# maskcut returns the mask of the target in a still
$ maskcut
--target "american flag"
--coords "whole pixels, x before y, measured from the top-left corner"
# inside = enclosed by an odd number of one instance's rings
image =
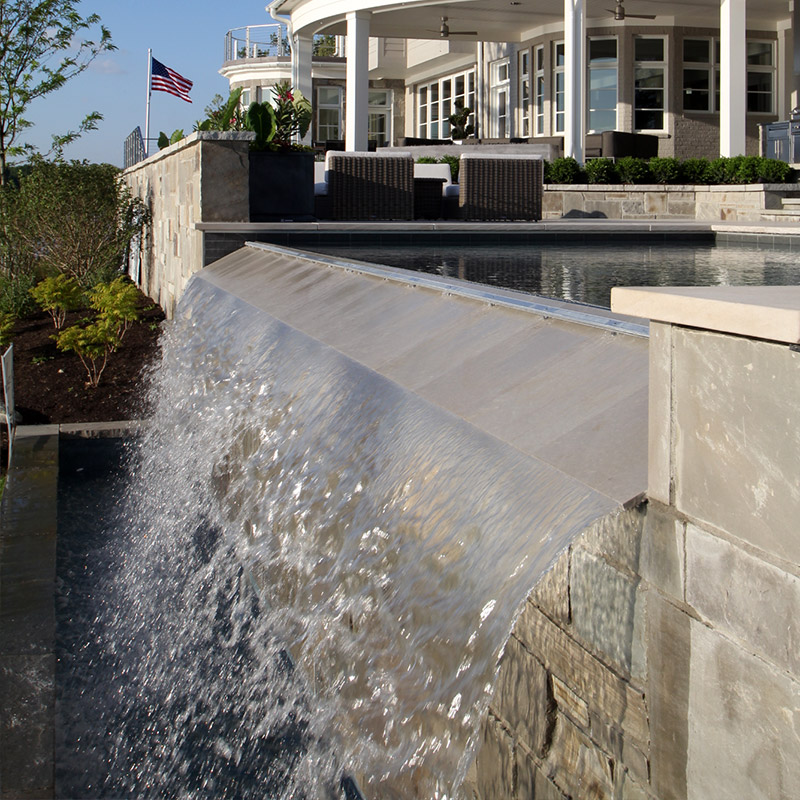
[[[151,83],[152,90],[168,92],[190,103],[192,102],[189,96],[189,93],[193,85],[192,81],[185,78],[175,71],[167,67],[153,57],[151,71],[152,72]]]

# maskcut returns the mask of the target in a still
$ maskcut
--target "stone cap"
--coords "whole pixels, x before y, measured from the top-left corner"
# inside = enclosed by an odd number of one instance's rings
[[[613,287],[611,294],[611,307],[614,312],[646,318],[656,321],[794,344],[800,342],[800,286],[717,286],[713,287]]]

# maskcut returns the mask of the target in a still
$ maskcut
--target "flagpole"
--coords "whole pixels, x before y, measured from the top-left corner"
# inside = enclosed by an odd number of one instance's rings
[[[145,157],[149,156],[149,137],[150,115],[151,86],[152,80],[152,51],[149,47],[148,52],[147,83],[146,116],[145,125],[144,147],[145,151]]]

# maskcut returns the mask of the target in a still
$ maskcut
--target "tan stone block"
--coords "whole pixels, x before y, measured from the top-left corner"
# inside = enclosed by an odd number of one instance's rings
[[[496,720],[489,715],[482,726],[480,749],[475,760],[475,787],[478,797],[482,800],[504,800],[514,797],[514,757],[513,740]]]
[[[528,602],[515,627],[515,634],[529,651],[533,653],[550,672],[561,680],[586,702],[590,710],[602,716],[619,728],[644,750],[649,739],[648,717],[643,695],[614,673],[564,631],[553,623]]]
[[[655,501],[648,502],[641,543],[640,573],[643,578],[664,593],[680,601],[684,600],[685,563],[684,561],[685,537],[684,523],[676,517],[669,507]]]
[[[565,796],[554,783],[550,781],[531,757],[520,749],[517,753],[517,778],[516,797],[520,800],[566,800]]]
[[[690,617],[654,593],[649,602],[649,681],[647,694],[650,714],[650,768],[653,793],[664,800],[687,800],[686,772],[689,720],[689,678],[691,650]]]
[[[494,712],[525,744],[533,753],[540,753],[544,748],[551,712],[552,701],[547,673],[541,663],[534,657],[512,636],[508,642],[502,659],[494,696],[491,707]]]
[[[601,750],[567,718],[559,714],[556,723],[552,743],[547,756],[547,770],[554,783],[563,793],[573,797],[587,798],[593,800],[611,800],[614,795],[613,760]]]
[[[635,780],[628,772],[623,774],[621,796],[622,800],[652,800],[652,795],[645,789],[643,785]]]
[[[642,197],[633,197],[628,200],[621,203],[621,210],[622,218],[641,217],[645,215],[645,211],[644,202]]]
[[[630,577],[635,577],[639,570],[639,556],[641,536],[645,522],[646,506],[643,504],[627,510],[620,509],[599,519],[583,532],[573,550],[584,550],[602,557],[612,565],[628,573]]]
[[[570,553],[567,549],[558,558],[553,566],[543,575],[530,594],[529,600],[541,609],[552,619],[565,625],[569,625],[570,617],[569,594],[569,563]]]
[[[644,209],[645,213],[653,215],[662,215],[666,213],[668,204],[668,196],[666,191],[659,192],[646,192],[644,198]]]
[[[557,678],[552,677],[553,697],[560,711],[570,718],[576,725],[587,731],[589,727],[589,716],[587,704],[579,697],[565,684]]]

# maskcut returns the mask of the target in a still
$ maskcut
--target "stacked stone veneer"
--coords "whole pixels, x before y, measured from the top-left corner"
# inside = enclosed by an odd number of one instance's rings
[[[748,221],[761,221],[765,212],[782,209],[782,199],[786,197],[800,197],[800,184],[768,184],[707,186],[699,185],[614,185],[586,184],[580,185],[546,184],[543,195],[543,219],[558,219],[571,213],[577,216],[599,216],[611,219],[682,219]]]
[[[468,796],[476,798],[796,798],[800,785],[800,415],[800,290],[759,288],[688,291],[695,294],[734,293],[739,302],[709,304],[705,311],[655,311],[646,290],[644,305],[618,294],[614,310],[674,320],[651,323],[649,490],[647,503],[599,522],[564,552],[527,600],[508,643],[478,753],[467,782]],[[729,325],[730,307],[745,320]],[[794,320],[779,330],[788,313]]]
[[[194,226],[201,222],[249,222],[249,144],[255,135],[248,132],[197,132],[124,171],[123,178],[134,194],[144,200],[152,214],[152,224],[142,245],[140,286],[147,294],[158,301],[167,315],[171,316],[175,305],[191,275],[204,266],[203,249],[204,234]]]

